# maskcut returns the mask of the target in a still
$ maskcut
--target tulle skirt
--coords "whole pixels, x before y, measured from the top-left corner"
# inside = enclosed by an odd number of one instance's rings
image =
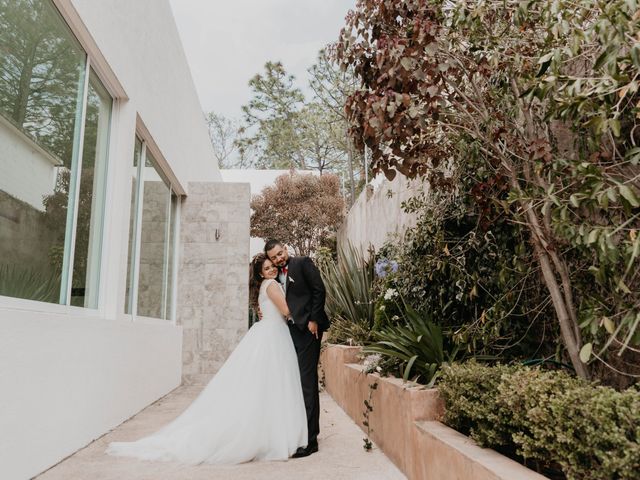
[[[181,415],[152,435],[133,442],[112,442],[107,449],[107,454],[156,461],[173,461],[185,463],[237,464],[254,460],[287,460],[299,447],[307,444],[307,422],[296,353],[287,327],[280,317],[261,320],[249,330],[223,366],[196,399]]]

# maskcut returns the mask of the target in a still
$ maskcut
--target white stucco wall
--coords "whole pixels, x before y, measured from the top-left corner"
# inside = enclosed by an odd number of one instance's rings
[[[115,101],[109,141],[107,196],[98,310],[88,310],[0,297],[0,479],[22,480],[36,475],[106,432],[179,385],[182,366],[182,327],[167,321],[135,319],[123,314],[127,270],[131,192],[131,170],[136,130],[140,131],[142,121],[147,139],[156,145],[166,165],[187,194],[189,181],[221,181],[203,115],[167,0],[53,0],[63,11],[74,10],[127,95]]]
[[[398,174],[392,182],[381,176],[376,177],[360,195],[350,210],[338,232],[338,243],[342,245],[348,242],[365,252],[370,246],[377,250],[387,241],[403,234],[409,228],[416,224],[416,215],[405,213],[402,208],[403,202],[421,193],[427,186],[426,180],[410,180]]]
[[[0,315],[0,453],[0,478],[10,480],[28,479],[48,468],[117,425],[180,384],[181,328],[168,325],[149,325],[87,317],[77,308],[76,313],[54,315],[22,310]]]
[[[168,0],[69,0],[75,8],[129,97],[179,181],[186,188],[188,181],[221,181],[220,176],[209,138],[203,113]]]

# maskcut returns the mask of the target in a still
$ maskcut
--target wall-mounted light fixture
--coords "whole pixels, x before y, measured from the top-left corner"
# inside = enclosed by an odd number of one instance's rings
[[[217,241],[219,240],[221,235],[220,236],[220,232],[218,228],[216,228],[215,231],[215,240]]]

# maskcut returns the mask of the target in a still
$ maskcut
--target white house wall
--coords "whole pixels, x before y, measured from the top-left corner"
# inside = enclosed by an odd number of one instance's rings
[[[88,310],[0,297],[0,479],[20,480],[33,477],[106,432],[179,385],[181,381],[183,328],[168,321],[135,320],[124,313],[131,197],[131,171],[136,131],[163,156],[160,160],[187,195],[190,181],[217,182],[221,180],[209,140],[203,115],[167,0],[53,0],[62,11],[76,10],[83,27],[73,26],[76,33],[86,27],[106,64],[126,93],[115,101],[109,141],[108,175],[99,310]],[[236,329],[246,324],[245,306],[240,304]],[[237,243],[247,242],[247,226],[237,234]],[[246,254],[237,260],[246,269]],[[222,225],[224,235],[232,234]],[[98,72],[105,66],[96,65]]]
[[[0,162],[0,190],[5,192],[17,199],[28,204],[38,211],[44,211],[43,202],[43,196],[53,194],[55,173],[54,161],[52,157],[47,156],[23,135],[19,134],[0,119],[0,144],[4,150],[2,154],[8,161]]]
[[[92,318],[82,314],[48,314],[16,310],[10,316],[0,313],[0,391],[2,395],[0,402],[0,478],[8,480],[30,479],[116,426],[180,384],[182,328],[169,325],[154,325]]]
[[[203,112],[194,85],[168,0],[70,0],[127,94],[177,178],[186,190],[189,181],[220,181],[221,179],[209,139]]]

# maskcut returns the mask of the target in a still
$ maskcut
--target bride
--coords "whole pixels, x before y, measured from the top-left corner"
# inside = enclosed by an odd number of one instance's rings
[[[221,368],[191,405],[177,418],[152,435],[133,442],[111,442],[107,450],[108,454],[149,460],[174,461],[185,463],[237,464],[254,460],[285,460],[307,443],[307,421],[296,352],[285,319],[290,315],[282,288],[275,279],[279,271],[264,254],[257,254],[251,263],[250,296],[252,305],[261,309],[262,319],[249,330]]]

